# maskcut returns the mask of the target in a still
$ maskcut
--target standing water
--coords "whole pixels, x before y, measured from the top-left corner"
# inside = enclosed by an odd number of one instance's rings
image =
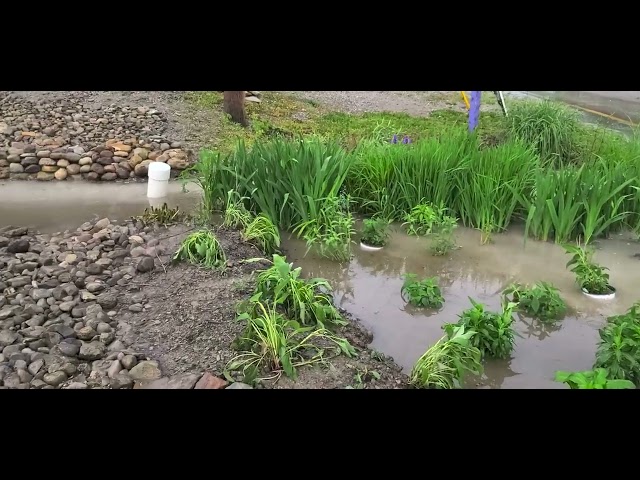
[[[579,291],[572,273],[565,268],[569,257],[559,245],[528,240],[525,245],[521,232],[513,231],[495,236],[492,244],[480,245],[480,233],[474,230],[459,228],[456,233],[458,244],[462,247],[443,257],[433,257],[428,249],[428,240],[394,232],[387,247],[377,252],[365,252],[354,246],[354,256],[348,266],[319,258],[311,253],[305,256],[306,244],[293,238],[284,243],[288,260],[301,267],[305,276],[326,278],[334,289],[336,303],[360,319],[374,334],[372,347],[392,357],[408,374],[417,359],[444,334],[441,327],[445,323],[458,321],[457,315],[471,306],[469,296],[495,310],[500,309],[501,293],[510,283],[552,282],[559,289],[569,308],[568,315],[554,326],[543,326],[535,320],[519,317],[514,324],[516,332],[514,353],[511,360],[492,360],[485,363],[485,375],[467,382],[467,387],[492,388],[567,388],[553,380],[557,370],[580,371],[592,369],[594,361],[599,329],[610,315],[624,313],[640,296],[636,286],[640,283],[640,268],[634,268],[640,261],[632,256],[640,251],[638,243],[618,238],[601,242],[594,260],[610,268],[611,281],[617,288],[616,299],[605,302],[588,298]],[[400,293],[404,273],[414,273],[421,277],[437,276],[445,299],[443,308],[436,312],[411,307],[406,304]]]

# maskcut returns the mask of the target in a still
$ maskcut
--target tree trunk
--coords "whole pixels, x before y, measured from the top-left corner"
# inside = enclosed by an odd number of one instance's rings
[[[224,97],[223,104],[223,108],[224,112],[230,115],[232,120],[233,121],[240,124],[245,127],[248,126],[248,121],[246,117],[245,106],[245,91],[224,91],[223,96]]]

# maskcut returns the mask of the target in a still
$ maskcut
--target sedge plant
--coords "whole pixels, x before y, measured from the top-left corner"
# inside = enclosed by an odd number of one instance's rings
[[[184,239],[174,256],[174,260],[184,260],[190,263],[213,269],[224,269],[226,265],[226,255],[219,241],[213,232],[209,230],[201,230],[191,234]]]
[[[278,229],[270,219],[265,214],[259,214],[244,227],[242,234],[243,241],[255,243],[265,254],[272,254],[279,249],[281,241]]]
[[[607,272],[608,268],[600,265],[593,261],[594,249],[587,245],[583,245],[578,242],[576,245],[570,244],[563,245],[566,253],[572,256],[565,266],[576,276],[576,282],[580,288],[590,294],[599,295],[603,295],[611,293],[612,289],[609,283],[609,275]]]

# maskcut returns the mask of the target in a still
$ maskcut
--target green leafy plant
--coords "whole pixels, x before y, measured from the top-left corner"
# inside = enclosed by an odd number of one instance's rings
[[[503,293],[505,296],[518,305],[518,309],[531,317],[536,318],[544,322],[552,322],[562,317],[566,311],[566,304],[560,295],[558,289],[551,284],[546,282],[539,282],[531,286],[526,286],[519,284],[511,284]]]
[[[430,247],[432,254],[436,256],[441,256],[445,255],[457,247],[453,231],[457,228],[457,218],[445,215],[439,220],[438,225],[431,244]]]
[[[362,243],[375,247],[382,247],[387,244],[389,237],[389,232],[388,230],[390,222],[380,217],[367,219],[363,219],[363,230],[361,239]]]
[[[569,385],[571,389],[635,389],[634,383],[628,380],[620,379],[609,379],[607,370],[603,368],[597,368],[593,371],[573,372],[560,371],[556,372],[555,381],[565,383]]]
[[[258,214],[251,222],[247,224],[243,231],[242,236],[244,241],[257,243],[260,248],[264,253],[271,254],[275,252],[280,246],[281,241],[279,232],[277,228],[271,220],[263,214]]]
[[[625,314],[608,317],[606,325],[599,330],[600,340],[597,350],[594,368],[605,368],[612,378],[632,381],[636,385],[640,385],[640,301],[631,307]]]
[[[226,265],[226,255],[220,243],[214,233],[208,230],[201,230],[191,234],[184,239],[174,256],[174,260],[185,260],[190,263],[204,266],[208,268],[217,269],[224,269]]]
[[[472,338],[471,342],[473,346],[479,349],[483,356],[495,358],[508,358],[514,349],[513,312],[518,303],[509,302],[503,303],[502,311],[498,313],[487,311],[484,305],[470,298],[473,307],[466,310],[459,316],[459,320],[456,324],[448,323],[442,327],[450,336],[456,327],[464,326],[468,330],[478,332]]]
[[[252,221],[252,214],[245,208],[244,203],[248,198],[239,196],[235,190],[229,190],[227,193],[227,200],[224,212],[224,216],[222,225],[225,227],[238,228],[245,229]]]
[[[402,225],[407,227],[407,233],[410,235],[426,235],[432,233],[434,229],[438,224],[441,217],[441,210],[428,203],[420,203],[411,209],[411,210],[405,217],[405,221]]]
[[[442,337],[419,358],[413,368],[410,377],[410,383],[419,388],[450,389],[460,387],[465,375],[469,373],[480,375],[483,371],[481,361],[481,352],[471,344],[477,333],[471,330],[466,330],[464,326],[451,328],[447,335]]]
[[[139,218],[145,226],[157,224],[165,226],[175,223],[181,219],[181,214],[179,207],[169,208],[166,202],[160,207],[154,207],[152,206],[145,208],[144,212]]]
[[[296,368],[322,361],[327,348],[319,346],[315,343],[323,340],[331,346],[337,354],[342,353],[351,357],[356,355],[355,350],[346,339],[337,337],[323,328],[317,329],[313,326],[304,327],[294,320],[289,320],[277,310],[276,304],[266,304],[260,301],[261,294],[259,292],[250,299],[256,305],[251,311],[242,313],[238,316],[238,321],[247,321],[247,326],[237,344],[244,346],[248,350],[234,358],[227,364],[226,371],[242,370],[245,376],[254,377],[258,375],[262,369],[267,368],[278,376],[282,370],[288,377],[295,379],[297,375]]]
[[[307,252],[317,246],[320,255],[340,262],[349,260],[351,255],[351,249],[352,237],[355,233],[354,226],[354,219],[349,210],[350,198],[342,196],[343,197],[332,197],[325,200],[324,207],[315,218],[301,223],[292,232],[307,241]]]
[[[437,308],[441,308],[444,303],[444,299],[436,277],[426,278],[422,280],[418,280],[417,274],[404,274],[404,281],[401,292],[406,298],[410,304],[418,307]]]
[[[264,299],[272,302],[278,306],[282,306],[288,317],[299,321],[303,326],[314,325],[322,327],[334,325],[343,325],[347,324],[333,304],[331,295],[326,292],[331,292],[331,287],[326,280],[317,278],[305,280],[301,278],[301,267],[293,268],[293,264],[287,262],[285,257],[273,254],[273,265],[269,268],[260,272],[257,279],[256,292],[261,294]]]
[[[588,293],[596,295],[602,295],[611,293],[612,289],[609,283],[609,276],[607,267],[600,266],[592,260],[594,250],[588,246],[583,246],[579,244],[574,245],[570,244],[564,245],[565,252],[573,256],[566,265],[576,276],[576,283]]]

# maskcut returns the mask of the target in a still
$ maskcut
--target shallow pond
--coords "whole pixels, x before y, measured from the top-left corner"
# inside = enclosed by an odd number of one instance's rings
[[[611,301],[594,300],[582,295],[574,281],[574,277],[565,267],[569,257],[559,245],[528,240],[524,244],[522,233],[516,230],[495,237],[493,244],[481,245],[479,231],[461,228],[456,230],[457,243],[462,247],[445,257],[435,257],[428,252],[428,239],[407,236],[396,228],[388,246],[377,252],[365,252],[354,246],[354,255],[348,266],[319,258],[312,253],[305,256],[306,244],[296,239],[285,240],[286,257],[302,268],[305,276],[326,278],[334,288],[336,303],[362,320],[374,335],[372,347],[394,358],[408,373],[417,359],[444,334],[441,327],[444,323],[457,321],[457,315],[470,306],[469,297],[497,310],[500,306],[500,292],[512,282],[529,283],[544,281],[555,283],[569,307],[570,313],[554,327],[543,327],[537,321],[521,317],[515,322],[516,344],[511,360],[491,360],[486,363],[484,377],[468,379],[467,388],[567,388],[553,381],[556,370],[580,371],[592,369],[599,330],[608,315],[622,313],[640,298],[640,260],[632,256],[640,251],[640,245],[622,236],[600,242],[594,260],[610,268],[611,281],[617,288],[616,298]],[[438,277],[445,299],[444,307],[438,312],[425,311],[407,306],[400,294],[404,273]]]

